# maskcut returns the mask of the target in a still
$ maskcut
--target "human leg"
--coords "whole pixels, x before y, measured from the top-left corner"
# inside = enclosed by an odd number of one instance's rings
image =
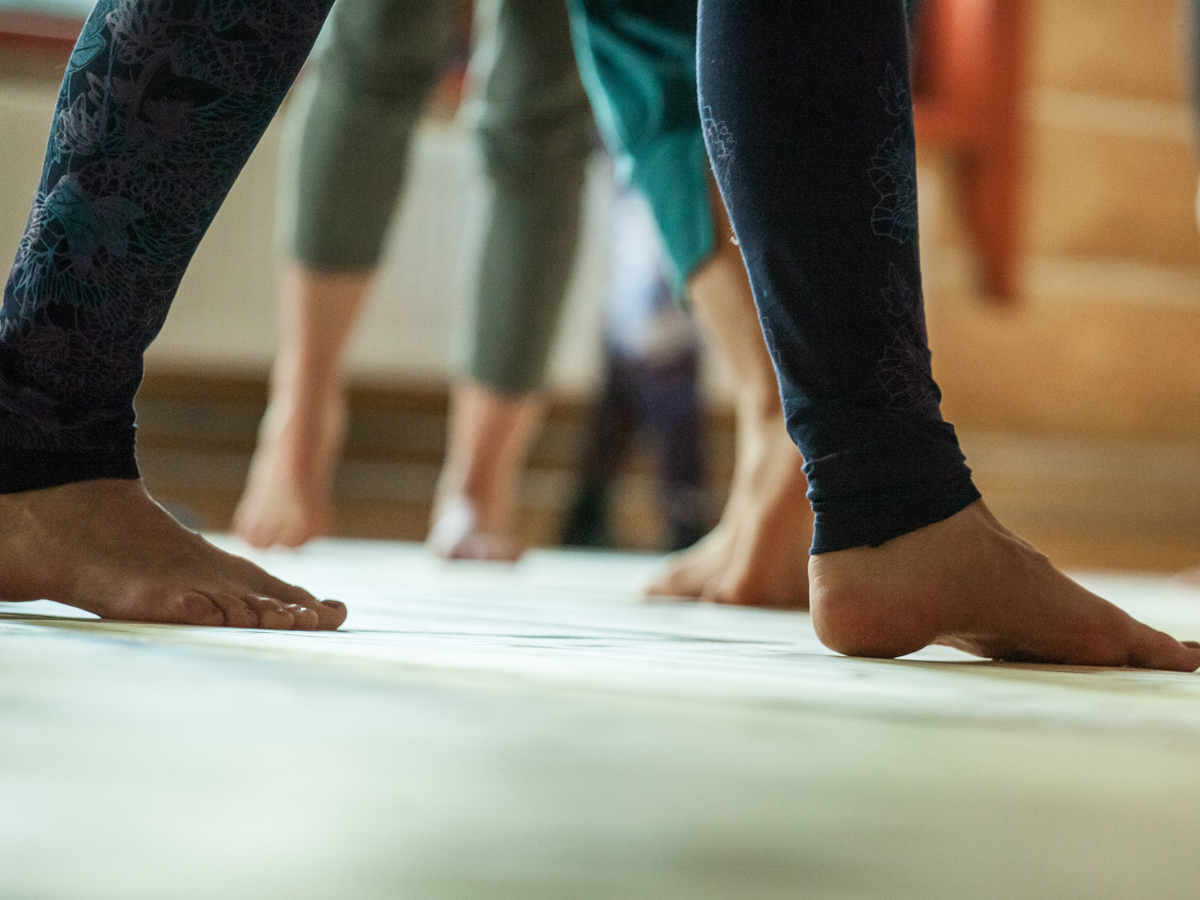
[[[491,196],[468,323],[455,365],[463,374],[453,387],[447,453],[439,483],[429,543],[438,554],[449,557],[517,558],[522,550],[513,533],[518,479],[544,409],[540,391],[545,365],[574,262],[587,160],[592,150],[591,114],[577,74],[563,5],[523,0],[500,0],[480,5],[479,16],[495,17],[481,30],[492,36],[478,46],[471,65],[483,70],[477,124]]]
[[[514,533],[516,505],[522,468],[532,439],[542,418],[543,404],[537,395],[505,395],[474,381],[460,381],[452,389],[446,455],[438,485],[435,509],[427,542],[434,552],[446,559],[475,559],[514,562],[524,551]]]
[[[903,5],[896,0],[864,0],[851,4],[702,1],[699,46],[701,101],[710,155],[742,249],[780,384],[789,431],[803,452],[816,516],[810,587],[814,626],[825,644],[847,654],[894,657],[937,642],[998,659],[1193,670],[1200,666],[1200,651],[1146,627],[1061,575],[1046,559],[995,521],[975,492],[952,430],[940,417],[923,324],[915,213],[915,174]]]
[[[673,556],[648,590],[654,595],[694,596],[715,602],[783,608],[806,608],[808,603],[808,548],[812,535],[812,517],[805,495],[804,461],[787,435],[774,372],[754,308],[754,301],[738,249],[732,242],[728,222],[719,204],[714,203],[718,238],[715,252],[694,272],[688,283],[689,296],[710,345],[724,357],[733,373],[736,453],[734,475],[726,507],[716,528],[694,547]]]
[[[344,356],[373,280],[373,273],[328,273],[310,269],[292,260],[281,266],[278,311],[280,346],[272,368],[268,406],[262,420],[245,487],[232,520],[233,531],[252,546],[264,548],[276,545],[296,547],[331,530],[333,475],[342,448],[347,424],[344,378]]]
[[[677,289],[685,288],[713,349],[725,357],[734,376],[737,449],[734,477],[726,507],[716,528],[695,546],[669,558],[663,572],[648,586],[651,594],[702,598],[741,604],[799,607],[807,603],[807,547],[811,528],[800,458],[786,436],[772,365],[754,315],[752,295],[720,201],[711,190],[699,114],[694,100],[696,7],[686,0],[643,7],[615,0],[570,0],[577,55],[603,133],[621,168],[648,199],[663,239]]]
[[[614,546],[607,525],[610,492],[622,466],[631,441],[640,431],[650,437],[659,472],[659,506],[668,550],[679,550],[694,544],[711,528],[703,437],[703,411],[699,391],[699,339],[692,318],[682,309],[664,274],[665,254],[651,210],[639,191],[619,183],[610,202],[610,272],[604,319],[605,372],[600,393],[593,405],[583,446],[576,495],[563,532],[563,543],[578,546]]]
[[[339,626],[346,610],[272,578],[244,560],[224,554],[172,520],[142,489],[135,460],[133,398],[141,378],[143,351],[159,330],[191,256],[237,174],[269,122],[315,39],[328,5],[317,2],[212,2],[200,7],[101,0],[86,23],[65,74],[42,178],[0,309],[0,599],[52,599],[112,618],[176,623],[304,628]]]
[[[343,0],[334,9],[329,35],[286,115],[280,158],[277,235],[283,257],[279,301],[280,345],[272,371],[270,397],[244,493],[233,518],[233,530],[253,546],[297,546],[330,529],[332,478],[345,433],[344,362],[353,330],[372,285],[388,223],[403,185],[414,129],[439,76],[454,30],[456,4],[451,0]]]

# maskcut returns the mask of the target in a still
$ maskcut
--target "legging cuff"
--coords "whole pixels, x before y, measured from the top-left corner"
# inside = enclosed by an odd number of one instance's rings
[[[64,453],[0,446],[0,494],[9,494],[44,489],[87,480],[105,479],[137,480],[140,476],[133,448],[101,453]]]
[[[967,474],[946,485],[925,485],[862,498],[844,498],[834,502],[814,503],[814,537],[811,551],[813,555],[864,546],[877,547],[892,539],[943,520],[962,510],[982,497]]]

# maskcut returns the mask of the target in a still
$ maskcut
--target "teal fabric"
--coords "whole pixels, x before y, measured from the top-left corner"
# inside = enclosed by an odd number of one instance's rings
[[[682,294],[686,280],[716,247],[708,184],[709,167],[696,98],[696,5],[694,0],[568,0],[572,33],[581,76],[606,144],[617,161],[618,171],[646,196],[654,213],[669,258],[673,287]]]
[[[696,47],[697,7],[694,0],[567,0],[580,72],[606,143],[618,164],[618,173],[644,193],[650,203],[667,250],[673,287],[682,297],[686,280],[716,248],[707,178],[709,167],[696,96]],[[906,9],[911,25],[919,14],[920,0],[907,0]]]

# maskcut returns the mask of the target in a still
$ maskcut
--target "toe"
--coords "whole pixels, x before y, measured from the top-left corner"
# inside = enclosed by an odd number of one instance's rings
[[[220,626],[225,624],[225,617],[221,608],[211,599],[206,595],[195,592],[187,592],[180,597],[178,605],[179,618],[178,623],[183,624],[206,626]]]
[[[1129,664],[1134,667],[1186,672],[1193,672],[1200,668],[1200,647],[1194,642],[1182,643],[1163,633],[1147,629],[1147,633],[1130,655]]]
[[[233,525],[233,530],[238,537],[251,546],[260,549],[265,549],[271,545],[271,535],[268,529],[264,527],[261,519],[240,508],[235,514]]]
[[[316,630],[319,625],[319,618],[316,610],[300,606],[296,604],[287,604],[284,608],[293,618],[292,630],[302,630],[307,631]]]
[[[1194,586],[1200,586],[1200,568],[1194,568],[1183,571],[1177,574],[1177,579],[1182,582]]]
[[[681,571],[676,561],[670,560],[645,588],[645,593],[650,596],[683,598],[690,599],[699,599],[704,590],[704,580],[692,577],[688,571]]]
[[[265,629],[282,630],[289,630],[293,627],[294,617],[283,604],[276,600],[266,597],[257,597],[250,596],[242,598],[248,607],[255,611],[258,621],[258,627]]]
[[[317,617],[317,630],[335,630],[345,621],[347,613],[345,606],[334,601],[319,601],[308,591],[275,578],[247,561],[240,560],[243,565],[242,572],[247,588],[260,598],[274,598],[281,607],[291,604],[315,612]]]
[[[258,626],[258,620],[257,613],[249,607],[242,598],[231,594],[214,594],[211,599],[222,611],[224,618],[224,623],[227,627],[246,628],[253,628]]]
[[[303,523],[293,521],[283,524],[272,536],[270,545],[277,545],[292,549],[296,549],[308,542],[313,535]]]
[[[319,600],[320,607],[317,611],[318,615],[318,628],[331,630],[336,629],[345,622],[348,614],[347,606],[339,601],[333,600]]]
[[[316,618],[316,629],[321,630],[334,630],[343,624],[347,615],[346,607],[338,601],[318,601],[313,595],[299,587],[276,581],[265,594],[277,598],[284,604],[297,606],[314,613]]]

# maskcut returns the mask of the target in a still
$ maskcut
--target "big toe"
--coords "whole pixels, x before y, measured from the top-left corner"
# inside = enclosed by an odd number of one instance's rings
[[[1134,667],[1184,672],[1193,672],[1200,668],[1200,646],[1193,642],[1182,643],[1163,633],[1147,629],[1150,633],[1146,635],[1131,655],[1129,664]]]
[[[317,614],[317,630],[337,630],[346,620],[348,613],[347,607],[339,601],[333,600],[320,600],[313,609]]]

